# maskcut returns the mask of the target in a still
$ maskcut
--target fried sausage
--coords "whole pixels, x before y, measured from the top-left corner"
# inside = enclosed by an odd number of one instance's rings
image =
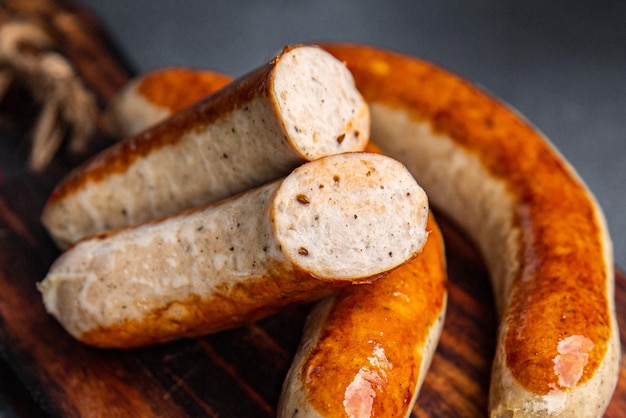
[[[603,213],[594,197],[572,167],[547,139],[515,111],[461,78],[422,60],[367,46],[334,44],[322,46],[349,66],[359,89],[370,106],[372,139],[386,154],[403,161],[428,194],[432,205],[444,212],[465,229],[480,249],[490,272],[500,322],[490,390],[489,412],[491,417],[538,416],[597,417],[602,415],[611,398],[618,378],[620,349],[614,302],[614,279],[612,245]]]

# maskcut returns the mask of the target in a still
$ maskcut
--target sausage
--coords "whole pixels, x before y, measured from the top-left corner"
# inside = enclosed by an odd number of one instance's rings
[[[428,201],[424,192],[405,167],[394,159],[374,153],[346,153],[321,158],[303,165],[284,178],[230,198],[161,219],[84,238],[62,254],[39,285],[45,307],[74,337],[88,344],[104,347],[135,347],[232,328],[264,317],[289,304],[318,299],[350,284],[373,282],[421,252],[427,236]]]
[[[375,109],[372,122],[375,140],[389,152],[406,162],[439,206],[474,236],[489,264],[499,310],[503,319],[499,335],[498,353],[495,359],[490,411],[492,416],[546,414],[568,416],[593,416],[601,414],[609,400],[615,384],[619,350],[613,298],[613,278],[611,246],[603,216],[595,201],[573,170],[544,137],[518,115],[466,82],[423,61],[357,45],[343,46],[332,45],[326,47],[346,61],[357,76],[357,85]],[[551,319],[540,317],[535,323],[535,328],[519,334],[519,327],[512,326],[537,299],[542,300],[541,292],[529,292],[544,282],[550,271],[564,271],[559,275],[566,279],[568,270],[576,272],[579,266],[584,266],[576,281],[589,277],[596,287],[589,299],[596,300],[600,308],[582,309],[578,302],[552,310]],[[544,200],[548,196],[533,186],[537,173],[545,174],[547,170],[554,191],[566,186],[552,197],[558,201],[562,193],[576,197],[585,204],[568,203],[577,211]],[[568,248],[567,238],[578,235],[594,241],[595,266],[589,264],[580,244],[564,254],[576,254],[575,264],[565,266],[558,253]],[[522,277],[530,277],[535,281],[520,294],[533,296],[526,304],[508,302],[513,284]],[[549,286],[542,291],[569,301],[590,293],[588,289],[570,293],[566,286],[558,290]],[[536,338],[545,332],[552,337],[551,349],[533,359],[533,352],[540,343]],[[474,192],[482,190],[483,204],[479,207],[466,204]],[[551,248],[538,248],[534,236],[552,237]],[[592,220],[587,231],[575,230],[576,217]],[[586,318],[602,325],[590,335],[584,328]],[[579,407],[577,403],[588,389],[594,401]],[[455,161],[451,179],[445,176],[451,161]],[[533,314],[542,315],[543,306],[539,303]],[[552,221],[542,223],[542,209]],[[501,242],[508,244],[499,252],[493,251]],[[518,166],[526,158],[534,165]],[[506,314],[517,306],[516,317]],[[559,313],[566,312],[561,327]],[[505,137],[514,138],[509,144],[502,141]],[[541,155],[544,159],[539,161],[531,155]],[[534,333],[535,338],[528,339],[526,333]],[[526,152],[518,154],[523,143]],[[535,203],[536,195],[544,201]],[[548,376],[543,381],[536,376]],[[597,312],[593,317],[586,312]]]
[[[603,213],[594,197],[572,167],[547,139],[516,112],[468,82],[440,68],[416,58],[362,45],[329,44],[321,46],[347,64],[361,93],[371,108],[371,140],[388,155],[403,162],[426,191],[432,204],[464,228],[480,250],[489,270],[500,323],[490,389],[489,412],[491,417],[535,416],[600,417],[610,400],[618,378],[620,353],[619,336],[615,313],[612,245]]]
[[[70,173],[54,190],[46,203],[41,219],[54,241],[63,248],[81,238],[101,231],[135,224],[223,198],[284,176],[303,162],[338,153],[362,150],[369,139],[369,110],[355,86],[351,75],[344,65],[319,48],[311,46],[294,46],[286,49],[273,60],[155,126],[113,146]]]
[[[447,299],[445,258],[442,238],[432,215],[428,223],[429,236],[421,254],[392,271],[387,277],[369,285],[351,286],[317,303],[309,314],[300,344],[284,382],[278,406],[278,417],[409,417],[433,356],[443,327]]]

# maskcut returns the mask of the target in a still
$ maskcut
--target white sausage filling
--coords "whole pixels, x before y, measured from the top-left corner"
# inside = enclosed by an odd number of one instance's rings
[[[276,233],[287,256],[304,269],[314,271],[317,277],[356,279],[354,265],[361,265],[362,272],[359,276],[370,276],[377,268],[381,272],[387,270],[389,265],[398,265],[415,254],[425,241],[424,227],[428,212],[426,196],[408,171],[396,161],[389,158],[370,154],[351,153],[341,158],[326,158],[298,168],[281,185],[274,204]],[[277,216],[282,213],[288,216]]]
[[[272,93],[282,116],[285,131],[296,150],[307,160],[313,160],[323,156],[361,147],[364,139],[369,137],[369,110],[357,89],[346,88],[355,84],[354,80],[343,64],[320,48],[295,48],[283,54],[275,69],[272,87]]]

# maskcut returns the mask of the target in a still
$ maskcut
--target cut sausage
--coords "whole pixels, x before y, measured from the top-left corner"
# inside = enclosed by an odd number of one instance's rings
[[[355,87],[351,75],[344,65],[317,47],[301,46],[286,49],[274,60],[197,103],[184,109],[156,126],[110,148],[75,170],[53,191],[43,211],[42,221],[57,244],[63,248],[82,237],[105,230],[134,224],[220,199],[283,176],[303,162],[342,152],[363,150],[369,136],[369,114],[368,107]]]
[[[130,347],[212,332],[250,322],[275,312],[287,304],[318,299],[347,284],[375,281],[420,252],[426,239],[427,199],[423,191],[403,165],[390,158],[370,153],[348,153],[323,158],[300,166],[284,179],[254,189],[232,198],[157,221],[100,234],[82,240],[69,249],[54,263],[45,279],[39,285],[46,309],[75,337],[88,344],[111,347]]]

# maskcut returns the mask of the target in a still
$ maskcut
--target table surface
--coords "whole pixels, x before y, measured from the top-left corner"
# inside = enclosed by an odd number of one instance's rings
[[[626,267],[626,191],[623,184],[626,177],[626,4],[622,0],[553,2],[535,0],[523,2],[501,2],[493,0],[432,2],[418,1],[271,1],[208,2],[199,0],[153,2],[148,0],[122,1],[83,0],[82,4],[92,9],[106,26],[123,53],[139,72],[169,65],[183,65],[217,70],[238,76],[264,61],[287,44],[324,40],[361,42],[384,47],[430,60],[480,85],[518,110],[547,135],[577,170],[604,208],[613,239],[617,266]],[[0,165],[4,182],[20,175],[23,155],[10,153],[4,141],[0,141]],[[0,417],[24,415],[8,405],[15,401],[0,396]],[[5,387],[15,382],[10,370],[0,366],[0,379]],[[12,396],[21,397],[23,393],[13,391]]]

